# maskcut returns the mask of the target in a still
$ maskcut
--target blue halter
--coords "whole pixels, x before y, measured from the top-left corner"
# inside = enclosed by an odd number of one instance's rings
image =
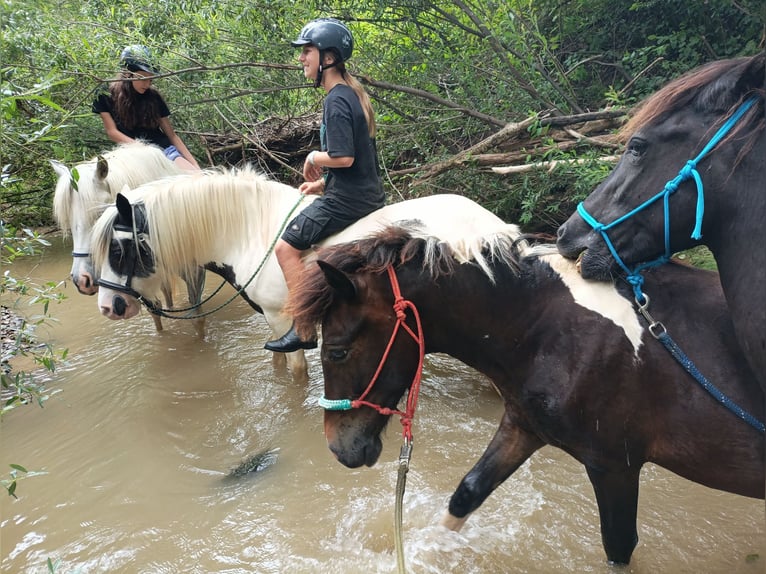
[[[608,224],[602,224],[587,212],[582,201],[577,205],[577,212],[595,231],[601,235],[615,260],[627,274],[626,280],[633,286],[636,301],[640,303],[644,301],[644,296],[641,289],[643,278],[641,272],[645,269],[661,265],[667,262],[672,254],[670,243],[670,229],[669,196],[676,191],[681,183],[693,178],[697,188],[696,222],[690,238],[697,240],[702,239],[702,223],[704,212],[704,197],[702,180],[696,166],[726,135],[742,117],[758,100],[759,96],[752,96],[740,106],[737,110],[721,127],[697,156],[694,160],[689,160],[676,177],[666,183],[662,191],[619,218]],[[663,200],[665,236],[665,253],[654,260],[640,264],[631,270],[620,257],[608,236],[607,231],[631,217],[661,198]]]

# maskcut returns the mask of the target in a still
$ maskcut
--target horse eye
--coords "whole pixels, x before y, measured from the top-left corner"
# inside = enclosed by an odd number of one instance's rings
[[[640,156],[644,154],[646,150],[647,146],[646,141],[640,138],[634,137],[629,140],[626,151],[631,154],[635,156]]]
[[[333,362],[340,362],[344,360],[348,355],[348,349],[336,349],[334,350],[329,350],[327,354],[328,359]]]

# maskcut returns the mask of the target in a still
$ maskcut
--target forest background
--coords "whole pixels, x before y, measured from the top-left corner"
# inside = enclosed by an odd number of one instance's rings
[[[119,53],[125,45],[139,43],[151,47],[163,74],[154,82],[169,103],[174,126],[203,166],[253,163],[277,179],[298,185],[300,168],[307,152],[318,147],[318,128],[323,92],[307,85],[290,44],[306,21],[329,15],[347,22],[356,42],[349,68],[371,93],[379,124],[378,147],[390,201],[437,193],[459,193],[477,201],[509,222],[521,223],[526,231],[552,231],[608,172],[621,148],[613,136],[634,104],[671,79],[706,61],[756,53],[764,48],[766,4],[763,0],[498,0],[384,1],[154,0],[113,1],[4,0],[0,2],[0,218],[16,227],[49,225],[55,178],[48,159],[57,159],[71,165],[112,147],[90,105],[100,85],[116,76]]]

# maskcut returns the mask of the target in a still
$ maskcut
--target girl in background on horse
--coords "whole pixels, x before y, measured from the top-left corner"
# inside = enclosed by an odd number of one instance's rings
[[[169,119],[170,111],[159,91],[152,87],[152,77],[158,73],[158,69],[153,65],[150,51],[147,47],[140,45],[131,45],[123,49],[120,59],[121,81],[112,82],[95,100],[92,105],[92,112],[100,114],[107,136],[115,143],[128,143],[140,139],[163,148],[166,157],[180,167],[190,170],[200,170],[199,165],[186,146],[174,130]]]
[[[342,230],[373,211],[384,206],[385,196],[380,176],[375,140],[376,126],[370,98],[361,85],[346,69],[345,64],[353,52],[353,38],[349,29],[340,21],[329,18],[321,18],[308,22],[291,46],[301,48],[300,60],[306,78],[312,81],[315,88],[322,87],[326,93],[320,135],[320,150],[311,151],[304,162],[303,173],[305,181],[298,189],[305,194],[322,194],[290,222],[275,247],[275,253],[284,275],[289,290],[295,285],[302,271],[301,253],[323,239]],[[317,347],[316,339],[307,341],[301,340],[292,328],[279,339],[267,342],[264,348],[278,352],[289,352]]]

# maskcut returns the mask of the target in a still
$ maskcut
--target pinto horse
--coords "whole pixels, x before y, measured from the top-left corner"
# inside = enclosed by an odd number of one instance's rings
[[[292,319],[283,309],[288,293],[283,274],[273,253],[273,246],[291,217],[317,196],[302,196],[297,189],[269,179],[249,168],[227,170],[203,175],[193,174],[152,182],[117,196],[116,205],[107,209],[94,226],[92,250],[103,280],[99,292],[99,305],[103,314],[112,319],[127,319],[137,314],[142,301],[157,300],[157,288],[168,274],[183,274],[199,264],[220,275],[233,286],[254,309],[262,313],[277,337],[291,327]],[[418,219],[434,234],[448,241],[468,259],[472,254],[463,248],[472,244],[464,239],[505,225],[503,221],[473,201],[458,195],[436,195],[389,205],[379,209],[325,242],[349,241],[373,232],[394,221]],[[301,382],[308,381],[307,365],[303,351],[288,354],[287,360],[294,379]]]
[[[685,372],[655,340],[632,307],[629,286],[583,280],[573,262],[560,256],[552,246],[534,248],[548,254],[523,258],[515,227],[486,237],[481,260],[460,264],[447,246],[421,232],[391,227],[377,236],[320,251],[318,262],[297,287],[290,304],[299,334],[306,334],[321,322],[324,426],[329,448],[341,463],[352,468],[376,463],[382,449],[380,435],[407,389],[409,412],[422,353],[445,352],[488,376],[504,400],[505,413],[491,443],[451,497],[446,525],[457,530],[488,496],[542,446],[551,445],[563,450],[584,464],[598,503],[603,544],[609,561],[628,564],[638,539],[636,521],[640,470],[649,461],[700,484],[750,497],[764,497],[764,434],[725,409]],[[661,272],[651,271],[646,280],[657,290],[652,304],[657,314],[672,325],[702,369],[714,376],[727,396],[762,421],[765,399],[732,336],[732,325],[715,273],[674,264]],[[423,351],[413,339],[425,342]]]
[[[558,230],[558,250],[565,256],[580,259],[582,273],[585,278],[608,279],[614,274],[634,275],[646,267],[667,260],[673,253],[702,243],[708,246],[715,258],[737,338],[749,363],[766,392],[766,196],[763,179],[766,166],[766,117],[763,110],[766,93],[766,52],[755,56],[711,62],[666,85],[646,100],[622,132],[629,136],[623,157],[607,179],[599,185]]]
[[[97,278],[90,252],[90,232],[95,222],[106,206],[114,202],[116,194],[125,187],[132,188],[153,180],[183,174],[183,170],[167,159],[159,147],[139,142],[118,145],[112,150],[75,165],[71,170],[60,162],[54,160],[50,162],[58,177],[53,200],[53,214],[64,234],[71,234],[73,243],[73,262],[71,272],[72,282],[80,293],[93,296],[98,290]],[[195,269],[187,285],[190,302],[199,301],[205,276]],[[201,335],[204,329],[204,322],[196,322],[195,327]],[[162,329],[160,316],[153,316],[158,330]],[[167,289],[164,297],[172,306],[172,296]]]

